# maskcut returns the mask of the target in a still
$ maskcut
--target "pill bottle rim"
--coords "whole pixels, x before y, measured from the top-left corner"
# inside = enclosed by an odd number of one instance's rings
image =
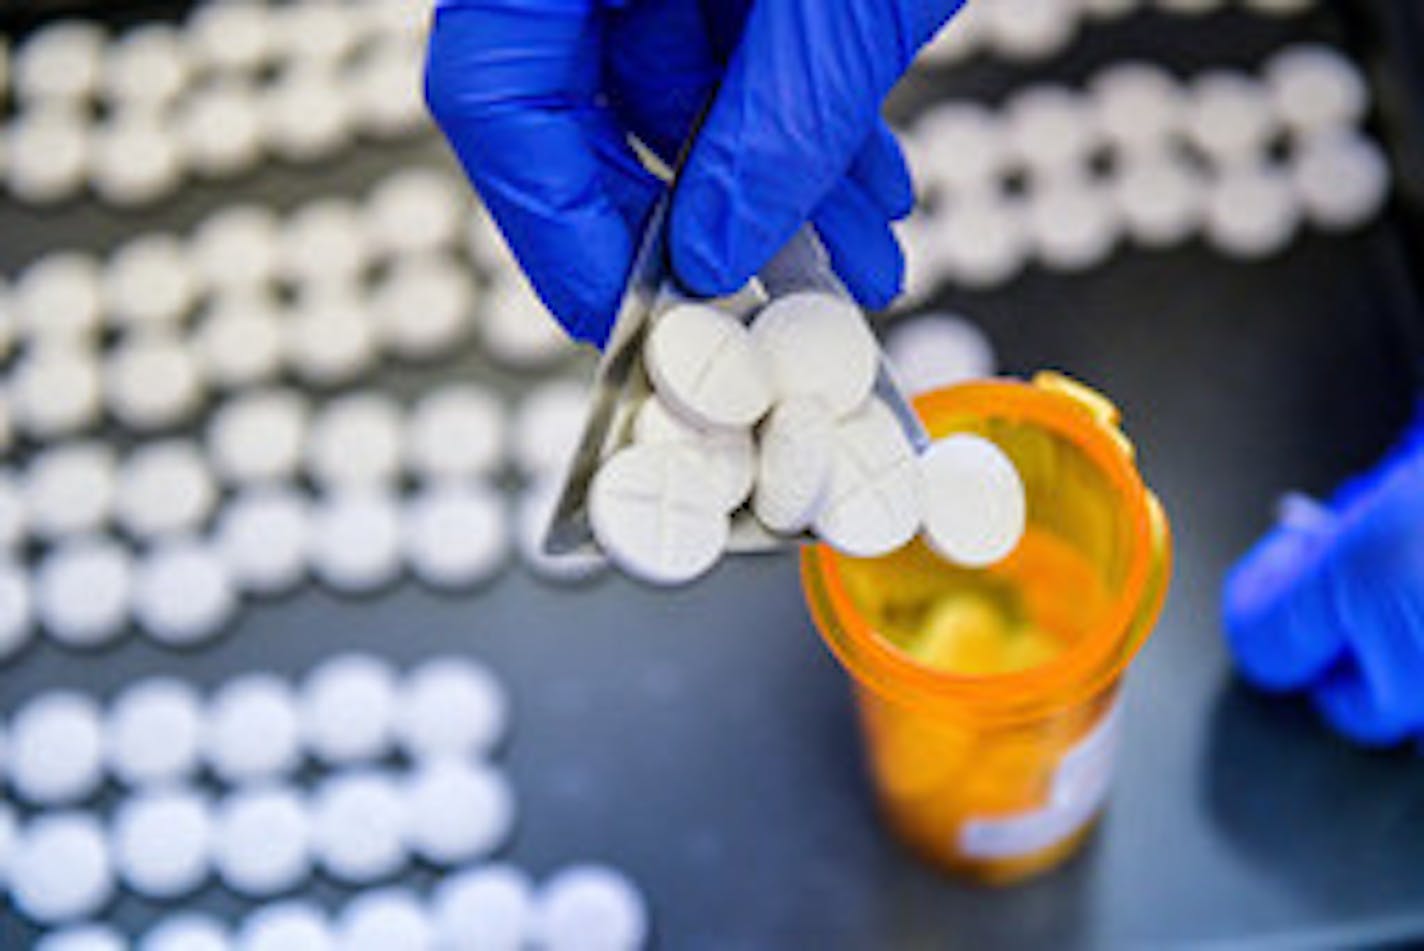
[[[1164,603],[1171,562],[1170,530],[1159,502],[1141,481],[1129,445],[1112,422],[1063,392],[1012,379],[996,379],[956,385],[922,394],[914,400],[914,408],[933,435],[941,436],[935,421],[968,416],[1032,421],[1069,441],[1093,462],[1124,504],[1132,549],[1131,561],[1119,592],[1099,623],[1083,638],[1051,661],[1019,671],[984,675],[953,673],[922,664],[878,633],[854,603],[841,575],[837,553],[824,543],[804,547],[801,557],[802,587],[815,624],[827,646],[859,684],[892,701],[946,716],[972,712],[1002,721],[1030,720],[1088,701],[1114,688],[1120,675],[1146,641]]]

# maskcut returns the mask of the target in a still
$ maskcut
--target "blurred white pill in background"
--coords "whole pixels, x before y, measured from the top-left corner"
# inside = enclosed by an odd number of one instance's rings
[[[299,391],[282,386],[246,392],[219,407],[209,421],[206,437],[208,454],[219,475],[230,484],[239,485],[287,481],[295,476],[302,459],[309,422],[308,399]]]
[[[983,4],[984,9],[978,12],[987,46],[1006,59],[1019,62],[1045,59],[1061,50],[1072,40],[1078,26],[1075,0],[997,0],[991,4]]]
[[[17,99],[27,104],[58,102],[82,105],[92,96],[98,85],[107,38],[103,27],[99,23],[76,19],[53,20],[32,33],[17,47],[10,65],[11,81]]]
[[[1015,93],[1004,106],[1008,147],[1017,164],[1035,173],[1050,175],[1083,171],[1100,142],[1092,111],[1085,96],[1061,86],[1043,83],[1029,86]]]
[[[180,911],[160,920],[141,936],[135,946],[138,951],[230,951],[232,945],[226,928],[217,918],[205,913]]]
[[[299,697],[299,713],[304,743],[315,757],[330,765],[337,766],[379,759],[389,751],[393,742],[397,684],[396,672],[388,661],[369,654],[343,653],[322,660],[302,681]]]
[[[395,782],[386,773],[373,769],[337,771],[323,779],[315,788],[310,801],[313,851],[319,866],[336,880],[350,884],[366,884],[390,877],[399,871],[407,862],[407,832],[403,798]]]
[[[545,307],[521,273],[507,271],[497,277],[482,298],[477,325],[485,351],[497,363],[515,370],[531,370],[545,368],[572,354],[576,346]]]
[[[115,541],[103,536],[76,536],[46,551],[35,570],[33,591],[38,616],[47,633],[53,640],[74,648],[98,647],[114,640],[126,630],[134,597],[134,568],[130,551]]]
[[[235,204],[213,213],[201,221],[192,232],[188,248],[204,286],[221,290],[266,291],[277,275],[281,236],[281,225],[275,213],[263,205]]]
[[[246,489],[228,502],[219,514],[213,541],[217,553],[235,582],[243,591],[263,595],[275,595],[291,590],[306,578],[312,542],[312,530],[310,506],[305,496],[289,485],[268,485]]]
[[[23,491],[26,524],[34,535],[50,539],[94,531],[107,524],[112,513],[117,484],[117,465],[113,449],[107,443],[91,440],[56,444],[33,455],[26,470]]]
[[[1325,45],[1312,43],[1290,46],[1272,55],[1265,65],[1264,74],[1273,103],[1282,120],[1295,134],[1308,135],[1326,130],[1357,126],[1362,122],[1369,106],[1369,90],[1365,79],[1358,67],[1340,51]]]
[[[920,154],[922,167],[916,170],[916,178],[943,192],[942,197],[976,192],[995,185],[1006,172],[1010,159],[1008,140],[1003,119],[999,114],[980,104],[968,101],[955,101],[930,105],[915,123],[910,134],[916,145],[910,152]]]
[[[620,871],[604,865],[582,864],[563,868],[541,885],[537,893],[534,914],[534,935],[538,945],[551,951],[599,949],[603,951],[635,951],[645,946],[649,937],[648,913],[644,899],[637,887]]]
[[[118,326],[173,324],[185,318],[197,300],[199,289],[194,268],[186,246],[173,235],[165,233],[151,233],[128,239],[110,255],[103,272],[103,304],[109,321]]]
[[[336,951],[338,946],[328,918],[322,910],[310,901],[298,899],[288,899],[259,906],[243,920],[236,936],[235,946],[238,951]]]
[[[179,536],[161,541],[143,555],[136,570],[134,593],[134,615],[139,626],[153,639],[168,646],[191,646],[210,639],[220,633],[234,614],[238,605],[235,585],[225,566],[206,541]]]
[[[260,162],[263,152],[263,112],[258,90],[250,82],[236,79],[222,79],[203,84],[187,93],[175,108],[172,126],[182,165],[200,175],[212,178],[225,178],[250,170]]]
[[[511,545],[510,534],[503,493],[480,483],[462,483],[430,487],[421,490],[406,502],[402,516],[405,556],[417,578],[434,587],[449,590],[464,590],[489,581],[506,562]]]
[[[516,409],[510,432],[512,437],[512,456],[520,471],[530,477],[561,473],[571,460],[577,447],[587,411],[587,386],[572,380],[562,379],[539,385],[521,400]]]
[[[258,290],[223,294],[215,299],[201,318],[191,339],[204,376],[214,387],[233,390],[244,390],[272,380],[281,370],[284,357],[284,344],[281,305],[269,294]]]
[[[378,391],[366,391],[340,396],[330,401],[313,418],[305,449],[305,463],[307,472],[314,482],[326,488],[379,486],[392,484],[400,477],[403,410],[393,397]]]
[[[106,925],[90,924],[80,924],[44,932],[31,947],[31,951],[126,951],[128,946],[123,936],[116,930]]]
[[[165,786],[137,792],[119,803],[114,813],[110,833],[110,846],[119,878],[138,895],[161,901],[170,901],[193,892],[205,882],[211,870],[213,821],[207,797],[195,790],[179,786]]]
[[[432,947],[433,927],[423,905],[410,889],[402,887],[387,887],[359,894],[350,901],[337,917],[336,927],[339,947],[346,951],[391,951],[395,949],[420,949]]]
[[[1143,150],[1156,151],[1168,146],[1185,127],[1187,97],[1180,84],[1163,67],[1144,62],[1129,61],[1105,67],[1087,82],[1093,114],[1102,135],[1119,151],[1129,155]]]
[[[474,660],[452,656],[426,660],[406,674],[400,686],[395,725],[398,741],[409,757],[416,758],[487,755],[501,742],[508,728],[509,701],[501,683],[487,667]]]
[[[115,507],[116,522],[137,539],[148,540],[179,533],[195,531],[203,527],[219,502],[219,489],[205,456],[193,442],[185,439],[171,439],[142,444],[125,459],[119,470]]]
[[[86,799],[96,791],[103,778],[103,751],[102,714],[96,702],[88,695],[71,690],[57,689],[36,695],[20,706],[10,718],[7,758],[7,770],[11,786],[20,797],[34,805],[51,806],[68,804]]]
[[[45,813],[27,823],[18,834],[10,860],[10,899],[21,914],[41,924],[54,924],[78,920],[98,913],[112,897],[115,887],[114,874],[104,832],[95,814],[65,811]]]
[[[449,867],[491,854],[502,846],[511,836],[517,816],[515,797],[507,779],[493,766],[450,757],[441,757],[417,763],[401,786],[405,831],[414,852],[426,861],[438,866]]]
[[[167,331],[149,330],[128,335],[108,354],[104,367],[106,400],[110,412],[124,426],[139,432],[149,432],[171,428],[189,422],[206,401],[206,388],[195,353],[184,338]]]
[[[493,863],[454,873],[443,878],[432,893],[431,905],[437,939],[441,946],[478,948],[482,951],[521,951],[533,941],[534,900],[533,886],[526,873],[510,865]]]
[[[1102,264],[1114,250],[1122,229],[1121,219],[1105,185],[1080,173],[1063,173],[1039,182],[1030,190],[1025,204],[1027,223],[1034,251],[1039,262],[1051,270],[1073,273],[1081,272]]]
[[[984,288],[1002,284],[1022,270],[1028,256],[1031,238],[1023,205],[1020,200],[993,192],[959,197],[932,225],[929,240],[935,246],[932,255],[949,279],[970,288]]]
[[[227,681],[212,695],[205,723],[204,751],[215,774],[225,782],[236,785],[278,777],[292,772],[301,761],[300,723],[295,697],[290,687],[275,675],[263,673],[242,674]]]
[[[1188,140],[1214,165],[1227,166],[1259,160],[1281,129],[1265,86],[1253,76],[1225,69],[1210,69],[1191,79],[1185,118],[1185,130]]]
[[[94,132],[91,145],[90,180],[92,188],[102,201],[116,206],[125,207],[147,204],[169,196],[181,183],[183,175],[183,159],[178,143],[161,120],[143,109],[131,108],[110,115]]]
[[[319,387],[329,387],[349,383],[359,378],[373,366],[379,356],[374,322],[366,310],[367,303],[353,288],[330,288],[301,296],[284,323],[284,361],[304,383]]]
[[[7,178],[10,192],[21,201],[37,204],[47,204],[76,196],[86,182],[92,160],[88,118],[69,106],[48,106],[26,109],[11,120],[7,132]]]
[[[225,885],[240,894],[255,897],[267,897],[295,888],[310,875],[312,858],[310,849],[311,823],[304,800],[296,790],[283,786],[256,785],[239,788],[220,803],[215,813],[214,864],[219,877]]]
[[[98,356],[89,345],[52,344],[29,349],[15,363],[10,371],[8,394],[16,428],[32,437],[43,441],[85,430],[97,423],[102,413],[102,380]]]
[[[164,23],[150,23],[128,28],[105,46],[100,79],[103,99],[121,109],[139,107],[155,110],[169,106],[186,88],[192,71],[191,50],[184,35],[171,25]]]
[[[293,162],[309,162],[329,157],[347,145],[352,132],[352,106],[330,69],[315,65],[291,61],[261,91],[258,105],[263,141],[269,150],[280,157]]]
[[[395,256],[435,252],[455,244],[468,213],[469,201],[467,190],[448,172],[432,168],[414,167],[397,171],[380,180],[367,196],[363,221],[376,254]]]
[[[204,731],[204,713],[201,699],[195,689],[184,681],[169,677],[150,677],[128,684],[110,704],[104,724],[105,756],[109,771],[122,782],[132,787],[168,784],[192,775],[199,765]]]
[[[198,68],[211,71],[245,73],[257,72],[268,63],[274,52],[273,10],[266,3],[204,3],[193,6],[184,25],[185,44],[191,52]]]
[[[339,3],[300,3],[269,8],[269,18],[274,54],[282,60],[327,67],[337,64],[350,54],[359,40],[359,21],[349,10]]]
[[[994,376],[997,368],[995,352],[987,336],[976,324],[958,314],[926,313],[898,321],[885,338],[885,351],[897,379],[909,395],[920,394],[961,383]]]
[[[16,275],[10,301],[18,331],[23,338],[33,342],[82,344],[93,340],[102,325],[103,302],[101,268],[96,258],[86,252],[59,251],[46,254],[32,261]]]
[[[1291,158],[1291,179],[1294,191],[1312,224],[1326,231],[1337,232],[1357,227],[1374,218],[1383,206],[1390,190],[1390,169],[1386,157],[1374,141],[1354,131],[1337,130],[1318,133],[1297,144]]]
[[[447,256],[423,255],[401,259],[385,274],[375,290],[372,306],[376,332],[382,348],[406,360],[424,360],[448,357],[463,343],[474,323],[475,287],[470,275]]]
[[[380,41],[361,54],[347,68],[343,88],[354,104],[355,122],[362,133],[380,139],[398,138],[431,128],[431,121],[422,96],[423,42],[401,41]],[[398,3],[370,3],[368,7],[401,7]]]
[[[317,502],[313,514],[312,567],[317,579],[338,592],[357,594],[372,592],[396,580],[402,567],[401,523],[399,502],[391,491],[372,488],[341,488],[327,494]]]
[[[1293,237],[1301,217],[1300,201],[1292,189],[1289,176],[1277,166],[1252,161],[1229,169],[1211,179],[1206,198],[1205,235],[1211,245],[1227,256],[1249,260],[1259,259],[1283,250]]]
[[[1181,155],[1164,149],[1155,151],[1143,149],[1124,158],[1108,186],[1129,237],[1143,247],[1161,248],[1179,244],[1195,233],[1201,225],[1206,201],[1206,183],[1203,176]]]
[[[495,473],[503,468],[508,432],[502,402],[493,392],[477,384],[460,382],[445,384],[428,392],[419,399],[408,414],[404,434],[404,462],[407,469],[419,477],[430,480],[458,479]]]
[[[343,198],[324,198],[311,201],[301,206],[286,219],[281,228],[278,264],[283,277],[292,285],[347,285],[359,279],[373,262],[373,247],[363,223],[362,213],[355,201]]]

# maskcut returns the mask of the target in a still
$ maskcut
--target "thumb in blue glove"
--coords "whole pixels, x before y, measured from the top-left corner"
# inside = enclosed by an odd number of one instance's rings
[[[671,251],[675,272],[692,290],[704,294],[731,293],[756,272],[806,220],[814,221],[848,289],[869,307],[886,306],[898,291],[904,263],[889,223],[909,213],[914,194],[903,157],[879,114],[880,103],[919,49],[964,0],[529,0],[442,0],[437,9],[426,68],[426,95],[432,111],[540,296],[574,336],[600,344],[606,338],[633,253],[633,236],[660,188],[628,147],[630,134],[671,162],[711,90],[721,87],[674,199]]]
[[[1387,745],[1424,730],[1424,419],[1424,413],[1395,451],[1369,473],[1344,485],[1319,519],[1288,519],[1243,559],[1228,580],[1225,595],[1226,638],[1243,675],[1257,685],[1274,690],[1308,689],[1317,708],[1338,731],[1362,744]]]

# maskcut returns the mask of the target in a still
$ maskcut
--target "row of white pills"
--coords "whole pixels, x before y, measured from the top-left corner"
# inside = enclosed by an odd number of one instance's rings
[[[214,876],[232,891],[259,898],[298,888],[317,869],[343,884],[360,885],[387,879],[405,869],[414,858],[443,868],[487,856],[506,842],[516,821],[516,804],[506,778],[490,765],[447,757],[419,763],[404,772],[371,768],[337,770],[318,781],[310,792],[279,784],[248,785],[217,800],[191,787],[173,786],[140,792],[119,802],[107,827],[94,814],[76,811],[43,812],[16,827],[7,870],[12,901],[25,916],[47,924],[91,916],[106,906],[119,882],[146,898],[171,902],[197,890]]]
[[[306,164],[331,157],[354,144],[358,136],[389,139],[432,129],[420,95],[421,47],[409,42],[388,42],[341,70],[309,66],[290,66],[265,84],[230,78],[208,81],[170,107],[125,106],[98,120],[71,105],[36,104],[17,114],[5,127],[0,162],[10,193],[24,202],[43,205],[77,197],[87,186],[98,200],[120,207],[147,205],[172,195],[188,178],[227,179],[252,170],[269,157]]]
[[[204,766],[212,777],[228,785],[251,784],[291,776],[309,758],[332,767],[374,763],[398,750],[411,760],[482,757],[494,752],[509,728],[509,702],[502,684],[484,664],[466,657],[444,656],[424,661],[402,675],[388,662],[367,654],[345,653],[321,661],[296,685],[270,673],[236,675],[204,698],[195,687],[172,677],[152,677],[127,685],[104,707],[87,695],[65,689],[41,693],[12,712],[4,735],[3,764],[11,787],[22,800],[45,807],[72,805],[94,796],[107,775],[130,788],[159,787],[193,780]]]
[[[578,864],[565,867],[536,887],[527,873],[503,862],[469,867],[443,878],[426,898],[405,887],[382,887],[363,892],[345,903],[334,917],[310,901],[291,899],[269,903],[254,910],[231,930],[214,916],[186,911],[160,921],[133,946],[139,951],[459,951],[589,951],[639,951],[650,939],[649,914],[641,892],[622,872],[602,864]],[[80,925],[45,936],[34,951],[124,951],[130,945],[115,929],[99,925]]]
[[[1049,59],[1070,45],[1083,22],[1118,19],[1145,7],[1168,15],[1201,16],[1232,5],[1228,0],[997,0],[991,3],[968,2],[921,53],[916,63],[927,68],[959,63],[977,55],[994,55],[1011,61],[1028,62]],[[1237,5],[1250,12],[1271,16],[1291,16],[1313,9],[1317,0],[1243,0]]]
[[[1359,133],[1340,131],[1311,137],[1283,164],[1273,158],[1241,163],[1209,173],[1178,152],[1134,155],[1103,179],[1082,174],[1062,175],[1033,182],[1022,196],[989,187],[910,220],[900,231],[907,257],[906,302],[921,300],[943,280],[974,288],[998,287],[1015,277],[1031,259],[1054,271],[1079,272],[1103,263],[1124,238],[1150,249],[1170,247],[1199,234],[1214,249],[1232,258],[1255,260],[1284,250],[1305,222],[1331,233],[1355,229],[1376,217],[1385,204],[1390,188],[1390,166],[1377,144]]]
[[[1286,48],[1269,59],[1260,78],[1238,71],[1213,69],[1181,82],[1153,64],[1127,63],[1109,67],[1091,78],[1083,92],[1044,83],[1017,92],[997,111],[973,102],[945,102],[926,109],[906,136],[907,153],[916,169],[916,178],[931,200],[976,192],[1021,172],[1048,177],[1087,170],[1096,158],[1109,154],[1122,161],[1184,147],[1217,168],[1260,160],[1284,140],[1298,148],[1315,137],[1360,126],[1369,106],[1368,85],[1355,64],[1331,47],[1311,44]]]

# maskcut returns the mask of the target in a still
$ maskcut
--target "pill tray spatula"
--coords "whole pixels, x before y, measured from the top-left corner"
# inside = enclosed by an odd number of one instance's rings
[[[667,233],[671,196],[676,184],[667,189],[649,216],[610,337],[596,371],[591,402],[578,446],[564,479],[552,519],[543,539],[543,549],[552,556],[598,552],[589,522],[587,506],[589,487],[602,461],[630,442],[633,415],[652,390],[642,364],[643,342],[652,319],[672,301],[688,296],[677,287],[669,266]],[[802,290],[815,290],[850,297],[831,269],[828,256],[810,225],[804,226],[763,270],[753,285],[732,298],[711,302],[740,312],[749,298],[763,300]],[[737,553],[770,551],[813,540],[812,535],[780,536],[767,531],[745,505],[734,513],[727,551]],[[926,447],[929,440],[882,355],[874,393],[890,407],[918,452]]]

